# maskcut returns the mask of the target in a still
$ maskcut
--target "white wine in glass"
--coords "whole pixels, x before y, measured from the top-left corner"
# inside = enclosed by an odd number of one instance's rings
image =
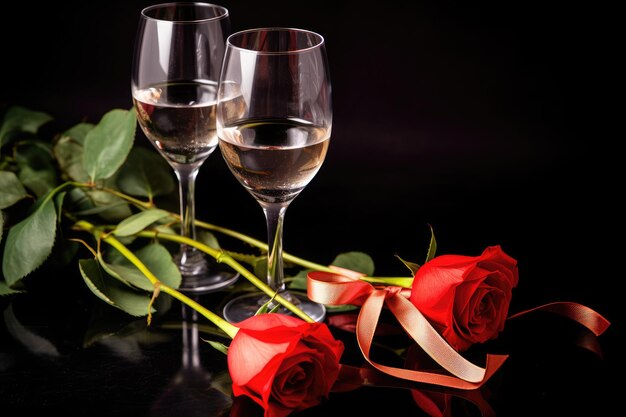
[[[221,6],[208,3],[173,2],[150,6],[142,10],[135,44],[131,88],[134,106],[140,127],[148,139],[172,167],[178,179],[180,199],[180,232],[182,236],[196,240],[195,222],[195,181],[200,167],[218,146],[216,122],[217,91],[226,38],[230,32],[230,20],[228,10]],[[188,245],[182,245],[175,257],[183,278],[179,289],[184,292],[197,293],[214,291],[234,283],[240,275],[232,271],[219,270],[216,262],[207,260],[203,253]]]
[[[323,163],[329,146],[332,124],[331,88],[324,41],[321,35],[307,30],[288,28],[258,28],[236,33],[228,37],[218,92],[217,122],[220,151],[233,175],[256,200],[264,211],[267,223],[268,239],[267,283],[275,291],[298,307],[314,320],[322,321],[327,313],[324,305],[313,302],[304,294],[287,290],[285,285],[282,256],[282,231],[286,209],[314,177]],[[234,298],[225,305],[223,315],[229,321],[235,323],[254,315],[270,298],[262,293],[251,293]]]

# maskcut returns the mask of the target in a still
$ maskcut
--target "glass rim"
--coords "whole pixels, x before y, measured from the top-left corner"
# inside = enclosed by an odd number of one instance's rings
[[[228,36],[226,41],[227,47],[244,52],[253,53],[259,55],[276,55],[297,54],[313,50],[321,47],[324,45],[325,41],[324,37],[319,33],[305,29],[290,27],[260,27],[258,28],[254,28],[238,31]],[[294,32],[312,35],[316,38],[317,41],[314,45],[306,47],[283,51],[261,51],[240,46],[234,44],[232,41],[235,37],[243,35],[247,33],[252,33],[254,32]]]
[[[229,17],[229,11],[226,7],[212,3],[204,2],[182,1],[176,1],[172,2],[168,2],[150,5],[141,10],[141,17],[145,19],[157,22],[167,22],[175,24],[180,23],[200,23],[221,20]],[[222,13],[213,17],[198,19],[173,20],[153,17],[146,14],[150,11],[174,6],[195,6],[203,8],[209,8],[218,10]]]

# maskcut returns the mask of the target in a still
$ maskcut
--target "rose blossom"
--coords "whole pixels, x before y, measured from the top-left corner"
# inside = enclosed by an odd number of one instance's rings
[[[305,409],[318,404],[327,398],[330,390],[339,373],[339,360],[343,351],[343,343],[334,339],[326,325],[322,323],[308,323],[300,319],[282,314],[268,313],[251,317],[237,324],[239,328],[228,349],[228,366],[232,382],[233,394],[237,396],[244,395],[249,397],[264,408],[264,417],[283,417],[293,412]]]
[[[465,350],[475,343],[481,343],[494,338],[503,330],[509,307],[513,289],[518,283],[517,261],[503,252],[500,246],[492,246],[486,248],[480,256],[443,255],[434,258],[422,266],[415,274],[411,292],[410,300],[457,352]]]

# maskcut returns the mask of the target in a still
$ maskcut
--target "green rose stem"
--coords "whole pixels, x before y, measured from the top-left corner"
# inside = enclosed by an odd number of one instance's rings
[[[192,239],[177,235],[147,231],[141,231],[137,236],[168,240],[193,246],[215,258],[217,262],[227,264],[238,272],[258,288],[300,318],[308,322],[314,322],[314,320],[296,306],[278,294],[224,251],[217,250]],[[139,259],[116,238],[111,234],[103,231],[87,221],[81,220],[75,223],[74,227],[92,233],[98,240],[102,240],[114,247],[130,261],[157,287],[195,309],[221,328],[220,323],[226,323],[230,324],[174,289],[160,282]]]
[[[209,230],[215,231],[242,241],[267,252],[268,250],[268,245],[261,241],[233,230],[215,225],[195,219],[195,225]],[[388,284],[409,288],[412,286],[412,277],[367,277],[361,277],[362,280],[373,283]],[[328,272],[337,272],[327,266],[308,261],[283,251],[283,259],[294,264],[313,270]],[[108,192],[128,201],[139,208],[144,209],[150,209],[156,207],[152,200],[146,202],[139,200],[113,189],[103,188],[102,190]],[[170,212],[170,216],[180,221],[180,215],[175,213]]]
[[[237,239],[263,250],[268,251],[268,244],[233,230],[218,226],[198,220],[196,220],[195,225],[224,234]],[[282,253],[285,260],[308,269],[327,272],[337,272],[330,267],[308,261],[285,252]],[[361,277],[362,280],[373,283],[390,284],[404,287],[411,288],[413,279],[405,277],[386,277],[382,278],[374,277]]]

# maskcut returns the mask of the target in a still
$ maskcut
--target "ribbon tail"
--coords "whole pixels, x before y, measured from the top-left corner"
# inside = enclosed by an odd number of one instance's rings
[[[547,311],[564,316],[576,321],[590,330],[597,336],[599,336],[609,327],[610,323],[607,319],[592,309],[584,305],[572,302],[553,302],[520,312],[508,317],[508,319],[515,318],[533,311]]]

